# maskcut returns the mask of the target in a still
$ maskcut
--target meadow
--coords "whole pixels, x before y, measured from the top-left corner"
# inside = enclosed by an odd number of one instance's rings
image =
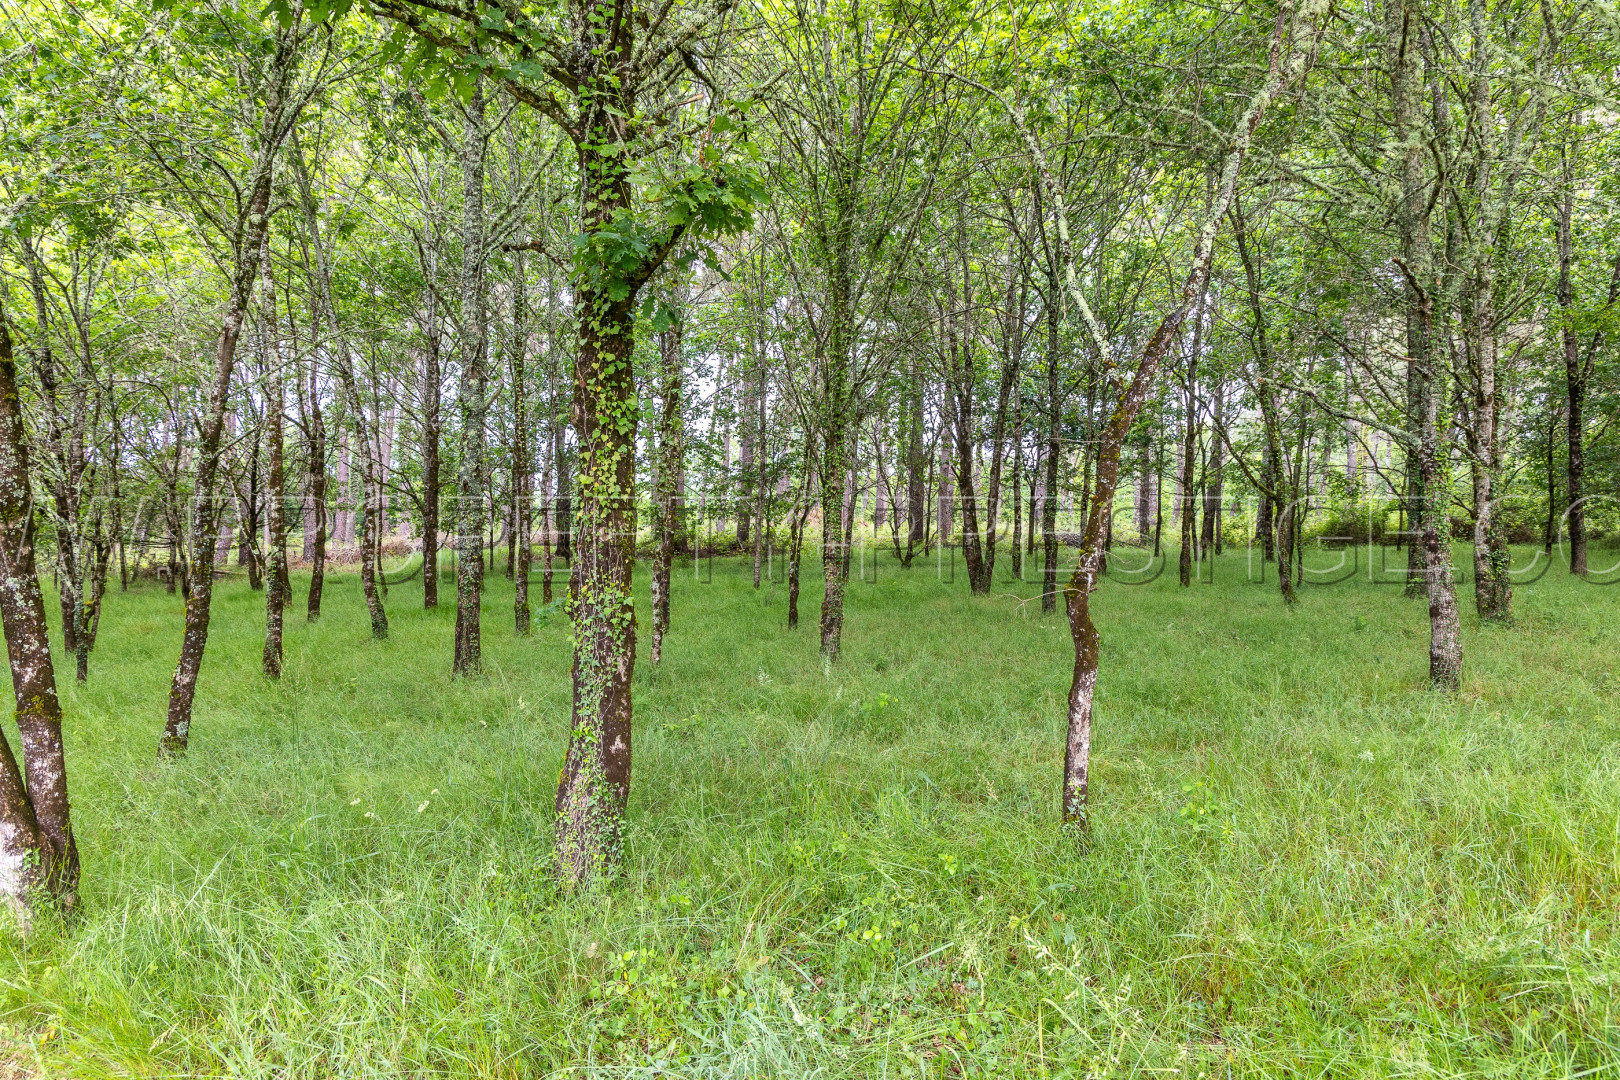
[[[1305,588],[1297,610],[1285,610],[1273,586],[1244,581],[1242,554],[1219,560],[1214,585],[1105,584],[1096,603],[1104,634],[1090,836],[1084,845],[1055,826],[1071,648],[1063,620],[1039,615],[1036,585],[1000,580],[989,598],[884,560],[873,583],[851,583],[843,661],[828,669],[817,652],[813,578],[799,631],[786,630],[784,588],[753,589],[742,561],[714,560],[709,582],[682,568],[662,667],[637,664],[635,767],[626,863],[612,885],[584,897],[559,894],[549,873],[551,805],[568,726],[568,622],[547,610],[528,640],[511,631],[511,584],[492,580],[484,609],[486,677],[450,679],[453,606],[422,611],[419,580],[390,589],[391,638],[372,643],[354,574],[331,578],[322,621],[305,625],[298,579],[281,684],[259,675],[264,598],[236,580],[221,584],[188,757],[159,764],[156,747],[180,632],[180,599],[146,583],[109,597],[88,685],[65,684],[70,773],[84,872],[80,912],[0,943],[3,1038],[17,1067],[41,1077],[1566,1077],[1620,1074],[1620,684],[1620,591],[1552,574],[1517,589],[1514,626],[1479,627],[1465,587],[1465,686],[1452,697],[1428,692],[1424,605],[1365,579]]]

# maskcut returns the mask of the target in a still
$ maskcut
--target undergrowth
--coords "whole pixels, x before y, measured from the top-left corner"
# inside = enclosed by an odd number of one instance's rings
[[[89,684],[65,687],[71,779],[85,877],[79,915],[2,945],[5,1035],[44,1075],[293,1077],[1600,1076],[1620,1071],[1616,1013],[1620,768],[1615,671],[1618,592],[1553,574],[1518,589],[1513,627],[1465,626],[1465,689],[1451,698],[1428,692],[1423,604],[1363,581],[1311,588],[1292,612],[1228,555],[1210,585],[1104,586],[1092,836],[1084,852],[1055,827],[1070,646],[1063,620],[1039,615],[1034,585],[1002,581],[982,600],[928,568],[879,563],[875,584],[851,583],[844,658],[828,671],[817,654],[816,595],[804,596],[805,627],[788,633],[782,587],[753,589],[742,561],[715,560],[710,581],[684,566],[662,668],[636,667],[636,754],[626,866],[599,894],[564,899],[548,878],[552,798],[568,725],[568,625],[552,608],[526,641],[511,631],[511,587],[496,576],[484,605],[486,677],[450,679],[453,604],[424,613],[418,580],[390,590],[391,638],[372,643],[354,575],[331,578],[321,623],[304,625],[300,583],[280,686],[258,675],[263,595],[222,584],[187,758],[160,765],[155,752],[180,631],[180,601],[152,586],[110,596]]]

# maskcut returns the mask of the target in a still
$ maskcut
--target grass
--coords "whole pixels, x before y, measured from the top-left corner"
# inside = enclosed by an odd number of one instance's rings
[[[67,688],[70,767],[85,874],[81,914],[0,947],[5,1036],[28,1065],[46,1076],[489,1077],[1578,1077],[1619,1073],[1620,722],[1614,673],[1620,593],[1553,574],[1517,590],[1514,627],[1465,626],[1465,690],[1450,699],[1427,692],[1423,605],[1365,581],[1310,588],[1292,612],[1228,556],[1212,585],[1105,586],[1092,841],[1084,852],[1055,828],[1070,645],[1061,620],[1039,617],[1032,585],[999,582],[991,599],[884,562],[875,585],[852,585],[844,661],[827,671],[815,650],[816,591],[805,596],[806,627],[788,634],[782,589],[752,590],[741,562],[715,561],[711,584],[680,577],[664,667],[638,666],[636,756],[627,862],[620,880],[595,896],[562,898],[548,878],[550,807],[567,728],[568,625],[553,612],[523,641],[511,632],[510,587],[497,580],[486,597],[486,679],[449,679],[453,610],[421,611],[419,581],[391,590],[392,638],[373,644],[353,574],[333,580],[320,624],[289,619],[287,675],[277,687],[259,677],[263,597],[234,582],[221,586],[188,758],[160,766],[155,753],[180,627],[180,602],[153,586],[110,597],[89,685]]]

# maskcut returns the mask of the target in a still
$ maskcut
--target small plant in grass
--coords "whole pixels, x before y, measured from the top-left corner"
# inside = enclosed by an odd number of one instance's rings
[[[693,714],[679,719],[666,720],[662,725],[662,729],[665,733],[678,738],[684,738],[689,737],[704,726],[706,722],[705,718],[697,714]]]
[[[1218,807],[1204,779],[1184,783],[1181,788],[1181,794],[1184,801],[1177,813],[1177,819],[1197,832],[1207,831],[1214,820]]]

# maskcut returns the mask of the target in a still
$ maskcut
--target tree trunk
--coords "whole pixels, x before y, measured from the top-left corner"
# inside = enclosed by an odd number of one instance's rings
[[[423,476],[423,592],[425,609],[438,607],[438,560],[440,523],[439,498],[442,486],[441,471],[441,388],[442,376],[440,356],[441,339],[435,294],[427,290],[427,328],[421,380],[421,453]]]
[[[927,512],[926,503],[926,456],[924,444],[924,422],[922,376],[919,361],[913,354],[906,392],[908,406],[906,463],[907,479],[907,542],[901,563],[906,569],[911,567],[917,548],[924,544]]]
[[[758,433],[754,424],[756,410],[757,374],[762,365],[762,360],[754,346],[751,327],[749,332],[750,356],[750,370],[742,372],[739,380],[742,390],[741,414],[739,418],[740,446],[738,465],[736,511],[736,539],[739,551],[746,549],[751,537],[752,493],[758,478],[756,474]]]
[[[313,513],[314,538],[311,548],[311,575],[307,603],[306,621],[314,622],[320,617],[328,536],[326,441],[323,415],[320,407],[317,360],[312,354],[310,362],[308,441],[308,484]],[[311,303],[318,309],[319,301]],[[318,321],[312,319],[312,324],[318,326]]]
[[[1259,122],[1272,98],[1304,65],[1305,50],[1290,24],[1291,4],[1285,3],[1280,7],[1271,42],[1267,76],[1237,123],[1211,205],[1199,229],[1189,271],[1174,308],[1167,314],[1144,348],[1140,361],[1099,437],[1096,472],[1077,567],[1064,590],[1075,656],[1068,706],[1068,728],[1061,802],[1064,823],[1083,830],[1088,826],[1088,796],[1092,709],[1100,656],[1100,636],[1090,613],[1089,599],[1097,584],[1103,549],[1103,533],[1117,482],[1121,449],[1142,406],[1150,394],[1160,365],[1187,314],[1197,305],[1206,288],[1217,229],[1235,193],[1239,170]],[[1305,0],[1309,15],[1302,11],[1301,20],[1312,19],[1323,5],[1321,0]],[[1285,39],[1289,42],[1286,65],[1281,62]]]
[[[521,637],[531,633],[531,616],[528,585],[532,553],[530,541],[532,504],[533,451],[530,447],[528,430],[526,356],[529,335],[526,288],[526,262],[523,250],[513,252],[513,280],[509,287],[511,294],[511,371],[513,404],[511,540],[508,569],[514,581],[514,613],[515,631]],[[509,144],[510,175],[518,176],[517,144],[515,140]]]
[[[756,434],[755,461],[752,477],[754,499],[753,516],[753,588],[760,589],[762,581],[762,564],[766,554],[766,537],[768,526],[768,478],[766,466],[768,461],[768,388],[767,355],[756,343],[753,402],[753,421]]]
[[[1470,0],[1469,9],[1473,35],[1473,77],[1469,86],[1470,130],[1480,149],[1472,168],[1477,212],[1472,248],[1472,270],[1467,287],[1468,308],[1464,321],[1473,396],[1470,464],[1473,483],[1475,600],[1478,617],[1491,621],[1511,620],[1511,583],[1508,574],[1511,558],[1497,508],[1502,469],[1502,450],[1499,426],[1500,396],[1498,385],[1499,336],[1496,291],[1496,259],[1514,185],[1514,161],[1497,161],[1495,109],[1492,85],[1490,31],[1483,0]]]
[[[1026,279],[1021,268],[1007,289],[1008,310],[1004,330],[1003,356],[991,433],[991,462],[986,489],[984,559],[984,586],[987,594],[992,581],[997,548],[1002,496],[1002,477],[1006,451],[1008,413],[1020,373],[1023,348],[1023,315]],[[1012,483],[1014,494],[1013,557],[1015,575],[1019,569],[1018,542],[1018,487],[1017,466],[1015,461]]]
[[[567,441],[567,425],[558,425],[555,434],[554,464],[556,483],[556,556],[573,564],[573,536],[574,530],[572,490],[572,462]]]
[[[1275,360],[1268,333],[1269,324],[1262,299],[1257,257],[1252,255],[1247,242],[1248,230],[1240,201],[1234,198],[1231,209],[1234,241],[1244,267],[1251,318],[1251,346],[1256,362],[1255,390],[1260,406],[1264,440],[1263,487],[1259,528],[1262,535],[1266,562],[1276,558],[1280,591],[1286,605],[1297,602],[1292,566],[1289,523],[1293,509],[1290,499],[1284,496],[1284,471],[1286,467],[1281,440],[1281,418],[1276,396]]]
[[[181,651],[171,686],[165,730],[160,745],[163,756],[182,755],[187,748],[195,694],[208,636],[214,578],[215,548],[219,525],[218,510],[220,449],[237,346],[268,228],[274,159],[292,119],[285,94],[297,59],[297,31],[285,30],[277,33],[260,121],[261,141],[257,148],[248,183],[242,235],[208,391],[207,406],[196,443],[197,466],[193,492],[192,582],[185,609],[185,625]]]
[[[9,323],[0,306],[0,582],[0,605],[14,689],[15,715],[24,758],[21,772],[8,741],[0,734],[0,894],[25,925],[37,886],[44,885],[66,908],[75,905],[80,863],[72,829],[61,728],[62,714],[56,688],[43,597],[35,566],[34,521],[27,443]]]
[[[798,604],[801,586],[800,567],[805,527],[813,499],[811,487],[814,452],[813,435],[807,435],[804,459],[805,473],[802,492],[796,502],[790,522],[789,543],[786,561],[786,573],[788,588],[788,628],[792,630],[797,628],[799,620]]]
[[[1189,355],[1186,381],[1183,394],[1183,424],[1177,507],[1179,513],[1181,542],[1178,558],[1179,584],[1184,587],[1190,587],[1197,513],[1193,487],[1198,425],[1196,387],[1198,360],[1202,344],[1201,313],[1195,304],[1192,351]]]
[[[81,496],[80,479],[84,471],[84,441],[80,408],[64,409],[59,381],[59,362],[50,344],[51,309],[46,290],[44,269],[30,239],[23,235],[17,245],[25,265],[34,306],[37,330],[32,350],[46,417],[44,440],[48,458],[53,463],[51,487],[56,539],[57,592],[62,618],[63,649],[71,655],[79,652],[78,631],[82,623],[83,572],[78,559]],[[75,381],[71,397],[78,398],[84,392]]]
[[[1046,382],[1047,430],[1044,488],[1041,513],[1044,565],[1043,572],[1042,613],[1055,612],[1057,596],[1058,548],[1056,532],[1059,467],[1061,452],[1061,388],[1059,362],[1060,336],[1058,297],[1059,284],[1055,272],[1049,284],[1047,315],[1048,337]]]
[[[575,563],[570,604],[573,621],[573,706],[570,739],[557,793],[555,839],[559,873],[565,887],[586,888],[617,864],[622,854],[623,828],[631,776],[633,672],[636,658],[636,630],[632,588],[636,536],[635,455],[639,410],[633,361],[637,294],[680,238],[681,229],[673,226],[661,253],[641,261],[630,275],[604,266],[576,275],[574,286],[577,338],[573,419],[579,439],[579,503],[574,544]],[[581,233],[591,242],[618,224],[630,204],[628,166],[621,152],[619,115],[606,105],[609,95],[598,86],[580,126],[586,136],[577,143],[582,189]],[[616,48],[630,50],[628,35],[615,36]]]
[[[829,329],[827,349],[823,357],[820,396],[820,432],[822,456],[819,467],[823,538],[822,559],[825,590],[821,608],[820,641],[822,655],[836,661],[841,647],[845,591],[843,517],[844,480],[849,470],[848,451],[851,402],[850,372],[851,354],[854,345],[853,304],[853,252],[856,206],[847,164],[838,164],[830,181],[833,187],[833,214],[827,306]]]
[[[262,431],[255,422],[247,480],[246,493],[237,488],[238,524],[238,563],[247,573],[251,590],[260,591],[263,587],[263,563],[258,553],[259,511],[260,494],[258,486],[261,469]],[[217,551],[216,559],[223,560],[225,553]]]
[[[1023,416],[1022,401],[1019,400],[1014,421],[1014,434],[1012,444],[1013,466],[1010,481],[1012,517],[1009,551],[1014,579],[1023,581],[1023,511],[1022,488],[1023,444]]]
[[[1204,488],[1202,549],[1215,555],[1222,554],[1222,516],[1224,451],[1224,389],[1218,377],[1214,382],[1211,398],[1214,436],[1210,441],[1208,468]]]
[[[631,584],[634,562],[634,446],[637,411],[632,364],[634,337],[632,306],[591,287],[577,293],[579,346],[573,423],[580,436],[580,493],[574,537],[575,593],[572,603],[575,645],[572,673],[574,701],[572,734],[556,801],[558,861],[563,881],[576,886],[587,884],[619,861],[631,766],[631,686],[635,656],[635,630]]]
[[[266,500],[268,539],[267,549],[266,630],[261,669],[267,678],[279,679],[282,672],[284,615],[288,585],[286,561],[286,533],[284,517],[285,476],[283,413],[285,408],[284,365],[277,316],[274,278],[266,233],[260,253],[260,269],[262,289],[261,305],[265,337],[266,377],[264,390],[266,414],[265,436],[269,455]]]
[[[469,102],[462,107],[464,119],[460,149],[463,189],[460,286],[461,306],[460,330],[461,364],[458,400],[462,431],[458,470],[457,528],[457,617],[454,642],[453,672],[457,675],[472,675],[482,671],[480,609],[484,570],[483,564],[485,429],[487,418],[487,334],[484,285],[485,246],[483,196],[486,135],[484,128],[485,99],[482,84],[477,84]]]
[[[559,438],[558,426],[554,416],[548,424],[548,432],[542,472],[544,493],[542,508],[542,542],[543,558],[542,581],[542,599],[545,606],[553,602],[553,557],[555,526],[555,495],[551,488],[553,480],[553,462]],[[548,409],[554,410],[555,405],[548,405]]]
[[[671,301],[677,315],[660,336],[659,420],[656,435],[655,483],[656,545],[651,584],[652,618],[651,663],[661,663],[662,642],[670,624],[670,598],[677,518],[679,513],[677,484],[684,448],[682,337],[683,327],[680,317],[684,312],[684,288]]]
[[[962,512],[962,548],[971,594],[988,596],[989,584],[980,531],[974,478],[975,418],[974,390],[976,374],[971,342],[967,334],[956,325],[959,318],[955,293],[953,288],[947,295],[952,312],[947,316],[948,335],[947,348],[949,377],[945,389],[950,405],[947,418],[947,427],[955,443],[956,457],[953,470],[956,482],[956,497]],[[963,304],[968,303],[964,290]]]

